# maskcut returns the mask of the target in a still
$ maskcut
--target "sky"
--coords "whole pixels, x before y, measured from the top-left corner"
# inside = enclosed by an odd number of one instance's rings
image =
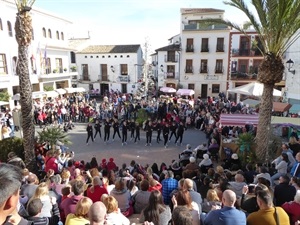
[[[33,7],[37,7],[52,13],[73,22],[72,27],[74,31],[71,37],[87,37],[89,31],[93,43],[101,45],[108,44],[139,44],[143,47],[148,42],[148,49],[149,53],[153,53],[155,49],[166,46],[169,38],[180,33],[180,8],[212,8],[225,10],[225,18],[238,23],[246,22],[246,17],[238,10],[230,6],[224,4],[222,0],[36,0]]]

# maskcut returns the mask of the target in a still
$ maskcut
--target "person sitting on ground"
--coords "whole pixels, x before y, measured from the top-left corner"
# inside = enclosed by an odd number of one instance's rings
[[[114,161],[114,158],[110,158],[109,161],[106,166],[107,166],[107,170],[110,171],[110,170],[117,171],[118,170],[117,166]]]
[[[198,165],[196,163],[196,159],[194,157],[190,157],[189,159],[190,163],[189,163],[185,166],[183,170],[185,171],[189,170],[190,171],[195,171],[199,169]]]
[[[256,184],[258,181],[258,180],[260,177],[265,179],[269,181],[270,185],[272,181],[271,182],[271,177],[266,167],[261,165],[259,166],[258,167],[258,173],[254,178],[254,182],[252,183]]]
[[[9,152],[8,154],[8,158],[7,156],[8,160],[7,163],[13,165],[20,167],[22,169],[24,169],[26,167],[24,161],[13,152]]]
[[[99,201],[102,195],[104,194],[108,194],[107,190],[103,186],[99,176],[94,176],[92,182],[92,186],[87,189],[87,197],[88,197],[94,202],[92,203]]]
[[[286,212],[280,207],[274,207],[273,205],[273,201],[271,193],[267,190],[261,190],[256,193],[257,195],[257,203],[260,209],[256,212],[251,213],[247,218],[247,224],[250,225],[274,225],[278,224],[283,225],[289,225],[289,218]]]
[[[294,177],[300,178],[300,152],[296,154],[296,164],[295,162],[290,172],[291,176]]]
[[[66,220],[65,225],[75,225],[88,224],[89,222],[88,217],[88,213],[90,208],[93,203],[90,198],[86,197],[83,197],[77,202],[74,215],[73,213],[68,214]]]
[[[212,189],[210,189],[207,191],[207,195],[202,204],[202,210],[204,213],[208,213],[217,206],[221,208],[222,203],[221,202],[217,194],[216,190]]]
[[[121,213],[119,207],[118,209],[118,204],[117,200],[113,197],[111,196],[109,196],[105,198],[104,197],[103,202],[106,207],[107,211],[106,219],[109,225],[110,224],[129,225],[130,223],[129,219],[127,218]]]
[[[172,213],[172,224],[175,225],[192,225],[193,223],[193,219],[192,215],[190,211],[187,207],[183,206],[179,206],[175,208]]]
[[[207,173],[207,168],[212,167],[213,167],[213,163],[212,163],[211,159],[210,159],[208,154],[204,154],[203,156],[203,160],[201,160],[201,163],[200,161],[199,166],[200,168],[203,173]]]
[[[193,152],[191,148],[191,145],[189,144],[187,144],[186,147],[185,151],[184,149],[183,151],[180,155],[180,159],[182,156],[183,158],[186,157],[190,157],[191,156]]]
[[[57,225],[60,220],[60,215],[59,210],[57,204],[53,205],[56,206],[52,208],[52,216],[50,217],[44,217],[40,216],[40,214],[42,210],[43,205],[42,201],[38,198],[31,200],[30,202],[27,206],[27,211],[29,216],[27,219],[35,224],[44,225]]]
[[[238,210],[234,207],[236,200],[236,195],[233,191],[229,190],[225,190],[223,193],[222,201],[223,205],[222,209],[211,210],[206,216],[204,220],[204,225],[233,225],[246,225],[246,217],[245,213],[239,210]]]
[[[39,186],[36,183],[38,179],[36,175],[31,173],[27,178],[27,183],[26,183],[21,186],[20,195],[24,195],[28,197],[28,199],[31,199],[34,194],[36,189]]]
[[[89,210],[88,214],[90,225],[102,225],[106,224],[106,211],[107,211],[106,207],[103,202],[98,201],[98,202],[93,203]]]
[[[139,214],[147,205],[149,201],[150,193],[148,190],[150,185],[148,180],[145,179],[141,182],[140,187],[141,189],[136,192],[132,197],[132,199],[134,206],[134,213]]]
[[[289,184],[290,180],[290,178],[286,175],[282,175],[279,179],[279,184],[275,186],[274,191],[274,202],[276,206],[281,206],[282,204],[286,202],[293,201],[295,194],[296,196],[296,191],[295,187]]]
[[[242,191],[243,187],[247,185],[244,181],[244,176],[241,174],[236,174],[235,177],[235,181],[229,182],[231,190],[234,191],[237,196],[238,197],[242,197]]]
[[[299,219],[300,221],[300,190],[298,190],[294,198],[294,201],[287,202],[285,203],[281,206],[289,216],[290,218],[290,222],[291,224],[295,224]]]

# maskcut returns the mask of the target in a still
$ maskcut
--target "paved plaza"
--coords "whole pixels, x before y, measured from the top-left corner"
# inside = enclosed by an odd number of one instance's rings
[[[103,138],[104,134],[102,128],[102,140],[98,136],[93,143],[90,139],[88,147],[86,144],[86,140],[87,136],[86,131],[86,124],[79,123],[75,123],[75,129],[68,131],[72,144],[69,148],[69,152],[71,150],[75,152],[75,160],[82,160],[89,161],[94,156],[96,157],[99,164],[103,158],[109,159],[110,157],[114,158],[117,165],[120,166],[125,162],[128,166],[131,160],[135,160],[142,165],[151,164],[155,162],[159,165],[164,161],[168,166],[173,158],[177,160],[180,152],[186,148],[186,144],[191,144],[193,149],[200,144],[206,142],[205,134],[201,131],[190,128],[185,131],[182,146],[177,146],[174,144],[175,140],[173,136],[168,148],[164,148],[162,140],[159,144],[156,141],[156,132],[153,131],[152,146],[145,146],[146,141],[145,132],[141,130],[141,141],[136,144],[132,141],[130,141],[130,132],[128,132],[128,138],[127,145],[122,146],[121,140],[116,135],[115,141],[108,144],[104,144]],[[41,129],[36,126],[36,130],[38,131]],[[112,139],[112,129],[111,133],[110,142]]]

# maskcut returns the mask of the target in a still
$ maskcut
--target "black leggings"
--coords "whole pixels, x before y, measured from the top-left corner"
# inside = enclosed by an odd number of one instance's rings
[[[109,141],[110,135],[110,131],[105,131],[104,137],[104,141]]]

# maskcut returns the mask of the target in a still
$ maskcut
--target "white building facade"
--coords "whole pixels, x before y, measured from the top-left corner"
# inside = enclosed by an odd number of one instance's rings
[[[181,35],[180,84],[183,88],[191,89],[195,90],[195,95],[204,98],[211,96],[216,96],[221,92],[225,92],[227,89],[227,76],[229,61],[229,42],[230,30],[227,26],[221,25],[211,25],[209,26],[201,24],[200,20],[207,18],[223,18],[225,10],[198,8],[185,8],[181,10]]]
[[[111,90],[118,91],[122,93],[134,93],[137,91],[139,84],[142,80],[142,74],[144,62],[143,57],[143,53],[140,45],[91,45],[86,48],[76,53],[76,62],[79,74],[78,87],[83,87],[87,90],[99,90],[100,94],[102,95]]]
[[[71,77],[78,74],[70,71],[69,62],[71,48],[68,47],[68,28],[71,22],[39,9],[33,8],[31,11],[33,31],[33,40],[28,52],[30,80],[31,80],[33,91],[43,91],[46,89],[66,88],[71,86]],[[11,97],[19,92],[19,73],[18,75],[16,69],[18,58],[18,45],[15,39],[14,23],[15,24],[17,10],[14,1],[8,0],[1,0],[0,3],[0,84],[0,91],[7,91]],[[10,107],[14,108],[14,101],[10,99]]]

